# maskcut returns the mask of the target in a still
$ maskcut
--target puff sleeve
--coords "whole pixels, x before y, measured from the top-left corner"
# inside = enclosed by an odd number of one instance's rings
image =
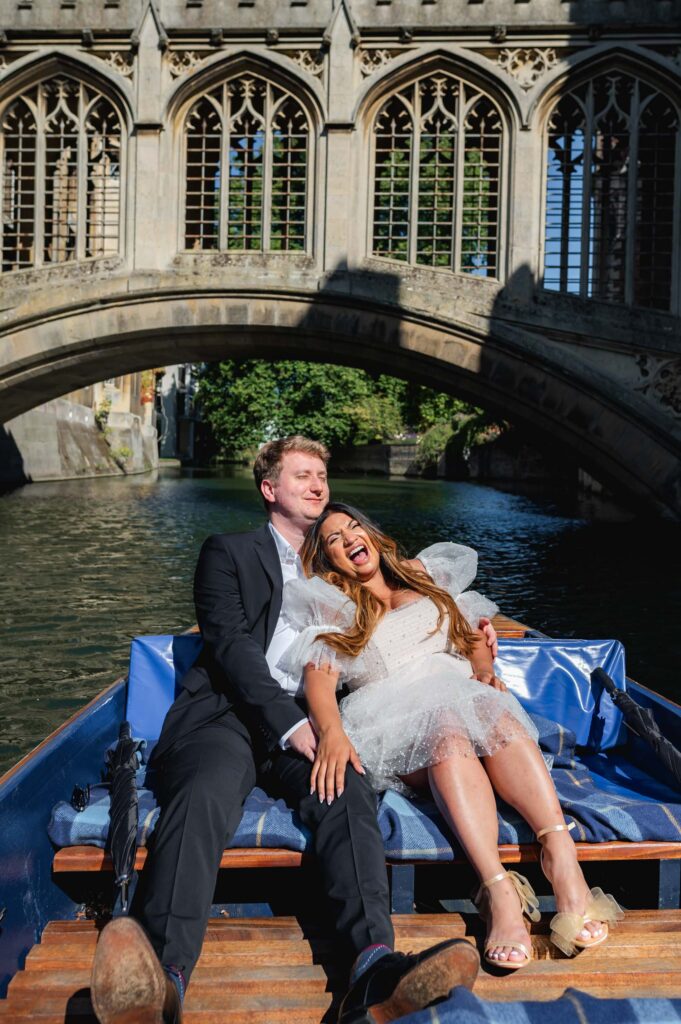
[[[465,590],[474,581],[477,570],[477,554],[473,548],[448,542],[431,545],[416,555],[436,584],[449,592],[455,601],[457,606],[472,628],[478,628],[480,618],[484,616],[490,618],[499,610],[496,604],[476,591]]]
[[[354,622],[356,606],[354,602],[334,586],[317,577],[305,580],[291,580],[284,586],[281,613],[285,620],[298,631],[298,635],[279,661],[277,667],[283,671],[296,675],[301,673],[307,664],[313,664],[317,667],[328,662],[334,670],[340,673],[338,682],[360,681],[381,674],[380,658],[370,642],[362,653],[357,657],[342,655],[319,638],[321,634],[345,632]]]

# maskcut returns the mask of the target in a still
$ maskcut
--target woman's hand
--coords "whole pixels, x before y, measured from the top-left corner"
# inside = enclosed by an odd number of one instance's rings
[[[473,677],[482,683],[492,686],[499,691],[504,692],[508,689],[506,685],[501,678],[496,675],[493,671],[485,670],[476,673]]]
[[[357,752],[342,728],[338,726],[330,729],[320,735],[315,759],[312,769],[310,781],[310,795],[317,791],[320,802],[332,803],[336,795],[340,797],[344,789],[346,767],[349,762],[358,773],[364,775],[365,773]]]

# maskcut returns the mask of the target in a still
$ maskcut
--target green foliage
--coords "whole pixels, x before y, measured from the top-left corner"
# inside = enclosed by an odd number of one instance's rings
[[[409,432],[420,433],[440,422],[450,423],[453,417],[471,410],[464,403],[426,388],[385,375],[374,377],[363,371],[341,366],[290,361],[274,363],[259,360],[227,361],[198,368],[198,400],[223,456],[237,457],[272,437],[301,433],[321,440],[331,447],[362,444],[399,437]]]
[[[127,446],[123,445],[116,448],[111,448],[111,457],[118,463],[127,461],[133,454],[132,450]]]
[[[416,463],[419,470],[426,473],[435,469],[441,456],[446,452],[452,462],[465,460],[471,447],[497,437],[499,428],[492,424],[484,411],[466,406],[462,403],[458,403],[460,408],[450,421],[436,422],[425,433],[420,441]]]
[[[108,418],[111,410],[111,398],[104,398],[99,404],[94,414],[94,418],[97,425],[105,434],[108,428],[107,427]]]
[[[418,468],[422,471],[435,467],[454,435],[455,430],[451,422],[436,423],[425,433],[420,442],[416,461]]]
[[[493,214],[491,188],[492,181],[490,169],[487,165],[483,152],[476,148],[466,148],[464,160],[463,205],[461,251],[461,271],[484,271],[487,266],[487,255],[490,248],[494,251],[496,240],[496,222]]]

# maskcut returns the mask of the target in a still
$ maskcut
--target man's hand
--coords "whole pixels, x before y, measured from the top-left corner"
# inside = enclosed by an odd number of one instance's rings
[[[317,737],[309,721],[307,721],[297,728],[288,738],[287,742],[290,748],[307,758],[309,761],[314,762],[317,749]]]
[[[310,794],[317,790],[319,801],[331,804],[336,794],[340,797],[344,789],[346,767],[349,762],[360,775],[365,773],[356,750],[340,726],[329,730],[321,735],[318,749],[310,779]]]
[[[498,650],[497,634],[490,620],[485,617],[480,617],[479,626],[485,637],[486,645],[490,648],[493,659],[497,658]]]

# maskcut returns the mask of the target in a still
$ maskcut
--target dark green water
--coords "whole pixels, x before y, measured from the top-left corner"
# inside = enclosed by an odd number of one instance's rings
[[[6,769],[69,715],[125,670],[130,639],[137,634],[181,631],[194,621],[191,587],[194,564],[202,540],[210,533],[251,528],[262,522],[261,507],[250,476],[162,475],[31,485],[0,498],[0,543],[4,561],[0,581],[0,771]],[[680,527],[667,523],[592,523],[569,514],[547,499],[536,500],[466,483],[339,478],[332,493],[367,510],[413,554],[433,541],[450,539],[473,546],[479,551],[478,588],[496,601],[504,611],[552,635],[621,639],[627,647],[629,674],[662,693],[681,700],[677,631],[681,613],[679,550]]]

